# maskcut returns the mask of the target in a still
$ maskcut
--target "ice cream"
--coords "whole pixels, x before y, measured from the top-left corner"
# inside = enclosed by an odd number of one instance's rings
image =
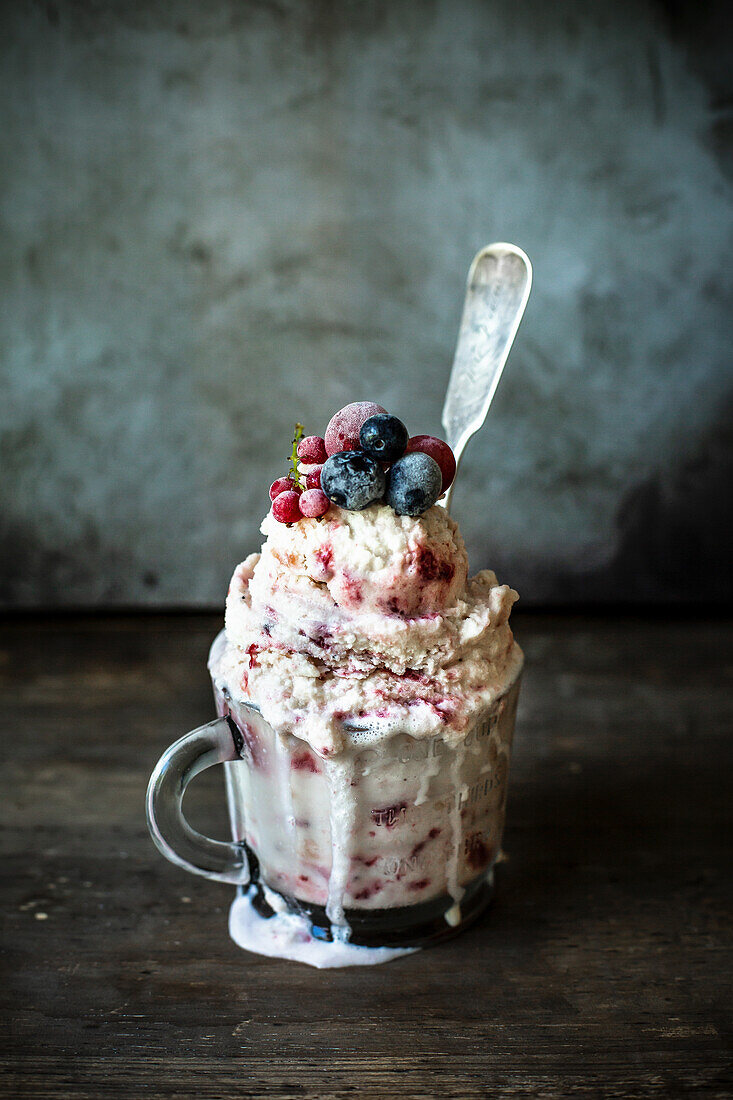
[[[507,619],[517,594],[486,570],[467,582],[468,558],[457,525],[439,505],[418,517],[398,516],[386,504],[374,504],[357,513],[332,506],[322,520],[306,519],[287,527],[268,516],[261,527],[266,540],[261,553],[249,556],[234,572],[227,600],[226,627],[228,642],[215,673],[235,686],[237,697],[255,702],[274,730],[296,733],[325,758],[339,753],[344,747],[343,719],[355,720],[384,735],[397,728],[417,737],[441,736],[452,745],[458,742],[472,721],[502,689],[508,664],[519,657]]]
[[[225,629],[212,647],[210,667],[219,715],[228,715],[241,738],[241,761],[226,763],[230,812],[235,838],[246,844],[254,866],[252,887],[235,902],[230,925],[234,938],[251,949],[329,965],[381,960],[459,925],[483,906],[501,841],[509,760],[522,658],[507,620],[518,594],[485,569],[469,580],[467,553],[457,525],[436,501],[456,471],[448,445],[429,436],[408,437],[403,424],[374,404],[358,403],[336,415],[325,436],[302,440],[302,456],[309,459],[307,489],[294,447],[291,473],[273,483],[271,511],[262,523],[263,547],[236,567],[227,596]],[[315,937],[320,941],[316,960],[307,945]]]

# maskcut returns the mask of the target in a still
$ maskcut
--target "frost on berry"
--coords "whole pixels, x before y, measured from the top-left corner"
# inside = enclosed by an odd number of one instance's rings
[[[299,499],[299,507],[302,514],[307,517],[312,518],[317,518],[323,515],[327,512],[330,505],[330,501],[323,491],[319,488],[315,488],[306,490]]]
[[[372,416],[387,411],[382,407],[372,402],[353,402],[343,408],[333,416],[328,425],[325,435],[325,446],[328,456],[346,450],[354,450],[359,448],[359,436],[362,425]]]
[[[299,494],[302,491],[290,477],[280,477],[273,482],[269,490],[270,499],[273,500],[282,493],[288,491],[293,491]]]
[[[321,477],[322,465],[318,465],[309,471],[306,476],[307,489],[321,489]]]
[[[282,523],[295,523],[303,517],[300,508],[300,493],[292,491],[286,491],[279,494],[272,502],[272,513],[275,519]]]
[[[426,454],[437,462],[442,474],[442,482],[441,493],[445,492],[451,484],[455,476],[456,470],[456,461],[452,450],[449,445],[439,438],[428,435],[418,435],[410,438],[407,445],[406,453],[419,452]]]
[[[324,438],[317,436],[310,436],[302,438],[297,445],[297,457],[303,462],[307,464],[322,464],[327,459],[327,455]]]

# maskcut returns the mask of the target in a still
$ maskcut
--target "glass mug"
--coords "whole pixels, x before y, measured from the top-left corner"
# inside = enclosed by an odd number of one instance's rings
[[[348,744],[334,759],[326,760],[293,734],[276,734],[253,704],[234,701],[224,684],[213,684],[218,718],[184,736],[164,753],[151,776],[147,799],[148,825],[155,844],[166,858],[189,871],[246,890],[257,913],[264,919],[285,911],[307,919],[317,940],[341,939],[358,946],[394,948],[423,946],[456,933],[477,917],[489,902],[504,824],[510,756],[522,667],[519,661],[502,694],[477,717],[465,737],[454,747],[439,737],[417,739],[400,731],[382,740],[371,737],[363,722],[344,720]],[[204,769],[223,763],[233,842],[215,841],[193,830],[182,814],[182,800],[189,782]],[[225,644],[222,632],[212,648]]]

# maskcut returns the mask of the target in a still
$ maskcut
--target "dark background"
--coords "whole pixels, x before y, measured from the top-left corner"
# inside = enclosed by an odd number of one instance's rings
[[[731,1097],[731,622],[706,612],[731,601],[733,51],[722,4],[485,0],[379,0],[357,3],[220,0],[0,4],[0,608],[43,609],[0,622],[0,883],[4,922],[0,959],[0,1097],[78,1100],[231,1096],[475,1100],[500,1097]],[[534,294],[486,426],[468,447],[454,503],[475,567],[492,566],[523,595],[515,630],[526,655],[503,858],[491,912],[455,940],[387,967],[323,972],[238,951],[226,935],[232,889],[187,875],[157,855],[142,812],[147,779],[164,746],[213,715],[205,662],[234,564],[258,546],[269,481],[280,474],[295,418],[317,432],[344,402],[370,396],[405,418],[412,433],[438,431],[469,263],[481,245],[504,238],[525,247],[535,266]],[[195,782],[185,812],[208,835],[227,835],[219,768]],[[622,614],[593,614],[588,604],[633,605]],[[215,614],[156,613],[186,607]]]
[[[455,503],[475,568],[490,566],[521,591],[524,606],[587,601],[709,605],[731,600],[731,517],[733,56],[723,5],[682,3],[546,4],[538,0],[343,3],[95,2],[4,4],[0,18],[1,189],[0,312],[0,599],[5,607],[134,606],[220,607],[233,565],[258,546],[269,481],[281,473],[295,418],[317,433],[346,401],[371,397],[405,418],[412,433],[440,431],[439,417],[459,320],[465,275],[475,250],[493,240],[513,240],[528,251],[536,272],[530,305],[488,422],[467,452]]]

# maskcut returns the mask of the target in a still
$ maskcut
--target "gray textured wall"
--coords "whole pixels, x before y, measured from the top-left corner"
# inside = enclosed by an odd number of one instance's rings
[[[258,526],[296,418],[320,432],[332,412],[350,399],[374,398],[406,419],[412,432],[440,431],[439,418],[471,256],[490,239],[513,239],[527,250],[536,266],[533,297],[488,423],[470,447],[455,504],[476,566],[491,564],[530,601],[730,598],[732,189],[731,66],[722,14],[688,4],[441,0],[428,3],[193,2],[77,3],[4,4],[0,18],[1,174],[0,418],[1,598],[6,605],[220,604],[232,566],[258,544]]]

